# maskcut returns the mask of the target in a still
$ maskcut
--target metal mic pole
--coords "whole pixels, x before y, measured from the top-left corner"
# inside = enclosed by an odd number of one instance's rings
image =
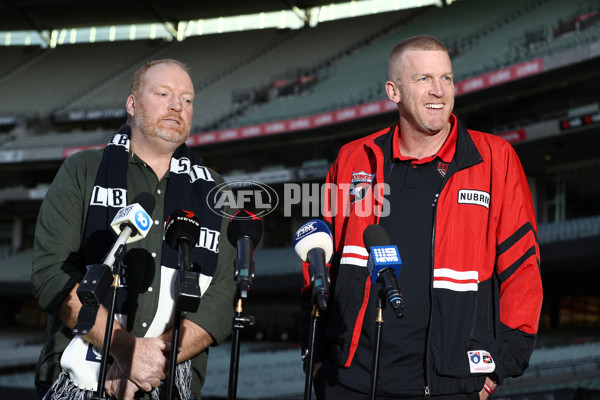
[[[167,399],[170,400],[173,398],[174,387],[174,383],[176,371],[177,350],[178,346],[180,332],[181,316],[180,312],[175,311],[174,315],[174,319],[172,331],[171,349],[170,353],[169,362],[169,367],[167,387]]]
[[[171,346],[168,377],[167,382],[167,399],[171,400],[175,389],[174,385],[176,372],[178,346],[181,328],[182,312],[197,312],[201,297],[198,273],[191,270],[190,243],[185,238],[178,243],[179,253],[179,267],[175,284],[174,322],[173,322]]]
[[[245,236],[237,241],[238,254],[246,254],[248,263],[246,266],[238,257],[235,261],[235,276],[237,280],[237,287],[235,309],[235,313],[233,318],[232,347],[230,358],[230,365],[227,400],[236,400],[239,364],[240,344],[240,333],[247,322],[250,326],[254,325],[254,316],[243,317],[243,303],[247,296],[254,274],[254,263],[252,260],[252,256],[253,243],[249,237]]]
[[[370,394],[370,400],[376,400],[376,392],[378,377],[379,358],[380,352],[382,333],[382,329],[384,321],[383,316],[383,308],[385,303],[382,299],[383,293],[380,291],[378,298],[376,323],[375,342],[372,363],[371,381]]]
[[[116,252],[115,257],[115,262],[113,274],[113,282],[111,286],[111,292],[110,305],[107,316],[101,360],[97,390],[96,395],[92,394],[89,399],[96,400],[102,400],[106,399],[105,394],[105,383],[107,371],[109,353],[111,341],[117,295],[117,291],[119,287],[119,280],[123,270],[123,262],[121,258],[124,248],[122,245]]]
[[[309,342],[308,347],[307,360],[308,364],[306,373],[304,393],[304,400],[311,400],[312,390],[313,361],[314,349],[314,345],[315,335],[317,320],[319,316],[319,311],[316,303],[313,307],[311,314],[311,322],[309,336]]]
[[[244,328],[245,322],[254,322],[243,317],[243,301],[241,297],[236,300],[235,312],[233,324],[232,343],[232,349],[230,357],[230,370],[228,386],[228,396],[227,398],[231,400],[236,398],[239,364],[240,342],[240,330]]]

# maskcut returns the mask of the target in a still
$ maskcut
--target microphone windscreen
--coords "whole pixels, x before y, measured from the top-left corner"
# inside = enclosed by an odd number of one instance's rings
[[[200,238],[200,222],[192,211],[180,210],[176,210],[167,218],[165,229],[165,240],[168,245],[174,249],[178,249],[179,242],[186,239],[194,247]]]
[[[372,224],[365,229],[363,233],[363,238],[364,244],[369,254],[371,247],[376,246],[386,246],[391,244],[387,233],[383,227],[379,225]]]
[[[154,196],[147,192],[142,192],[135,196],[131,204],[135,204],[136,203],[140,205],[150,216],[155,208],[156,202]]]
[[[255,248],[256,248],[261,239],[263,227],[262,220],[252,212],[243,209],[236,212],[230,220],[228,227],[227,234],[228,239],[233,246],[237,246],[237,241],[242,237],[246,236],[250,238]]]
[[[329,262],[333,253],[333,241],[330,229],[328,224],[322,220],[318,219],[314,219],[301,226],[294,236],[294,249],[299,257],[306,262],[308,261],[308,253],[311,249],[318,248],[323,249],[325,253],[325,263]]]

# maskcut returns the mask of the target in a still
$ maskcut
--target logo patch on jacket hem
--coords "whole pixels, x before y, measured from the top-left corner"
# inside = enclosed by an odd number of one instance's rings
[[[492,373],[495,369],[495,364],[492,357],[488,351],[482,350],[475,350],[467,352],[469,362],[470,372],[473,373]]]
[[[360,201],[365,198],[374,179],[375,174],[370,174],[362,171],[360,172],[353,172],[352,175],[350,197],[350,203],[354,203]]]
[[[461,189],[458,193],[458,204],[468,204],[479,205],[489,209],[489,206],[491,197],[489,193],[479,190]]]

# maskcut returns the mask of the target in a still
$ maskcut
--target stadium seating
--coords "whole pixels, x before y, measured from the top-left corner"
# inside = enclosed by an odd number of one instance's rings
[[[386,79],[385,64],[391,48],[404,38],[419,34],[433,34],[447,43],[449,48],[455,50],[453,64],[457,81],[526,60],[534,56],[522,39],[532,26],[555,26],[568,10],[573,14],[574,5],[556,0],[537,0],[525,2],[513,0],[507,2],[478,4],[465,1],[457,3],[443,12],[433,11],[419,18],[416,22],[390,28],[389,33],[373,40],[317,74],[318,82],[307,92],[297,96],[277,98],[269,103],[257,105],[242,116],[234,118],[224,124],[225,127],[248,125],[273,120],[291,118],[326,110],[330,110],[385,98],[383,83]],[[584,31],[574,33],[567,43],[552,44],[551,42],[537,48],[535,55],[538,56],[581,43],[600,38],[598,23]],[[482,19],[482,14],[490,17]]]
[[[22,115],[32,118],[48,118],[57,112],[114,109],[122,108],[127,95],[132,73],[139,64],[147,60],[166,57],[179,59],[190,65],[197,92],[195,107],[195,131],[241,126],[307,115],[385,98],[383,83],[386,78],[385,65],[390,49],[403,38],[418,34],[432,34],[442,39],[452,51],[456,81],[519,62],[600,38],[600,23],[596,22],[585,28],[544,40],[565,19],[572,19],[599,8],[592,0],[581,1],[576,4],[559,0],[513,0],[485,3],[463,0],[441,10],[434,7],[421,12],[417,20],[411,21],[410,13],[392,12],[359,18],[352,24],[341,21],[323,23],[309,29],[279,31],[275,29],[190,37],[181,42],[145,41],[63,45],[53,49],[6,48],[0,64],[0,90],[11,95],[0,98],[0,109],[3,116]],[[254,93],[282,79],[293,79],[306,74],[314,76],[314,85],[298,94],[274,98],[267,102],[236,101],[237,98],[251,99]],[[15,142],[7,141],[1,148],[15,148]],[[528,42],[533,36],[538,42]]]
[[[82,131],[78,130],[67,133],[48,132],[43,134],[36,134],[16,136],[11,140],[7,140],[0,148],[5,150],[29,148],[60,147],[85,146],[87,145],[107,143],[114,132],[105,130],[87,131]]]
[[[195,84],[197,91],[201,88],[221,81],[222,77],[245,62],[251,57],[255,57],[263,51],[263,47],[269,48],[277,43],[278,35],[273,29],[266,31],[251,31],[243,35],[230,34],[195,37],[191,37],[182,42],[164,43],[129,65],[115,76],[64,107],[61,111],[98,109],[123,107],[126,98],[128,93],[132,75],[139,65],[146,61],[162,58],[174,58],[182,61],[190,67],[191,73],[196,80]],[[128,42],[128,47],[133,50],[138,46],[137,42]]]
[[[565,221],[541,224],[538,226],[539,242],[545,244],[565,240],[570,240],[595,236],[600,234],[600,216],[591,216],[589,217],[567,220]]]
[[[156,48],[149,42],[138,42],[134,45],[130,42],[107,42],[105,43],[64,45],[51,49],[47,49],[11,74],[10,79],[0,81],[0,90],[11,95],[0,97],[0,109],[4,115],[22,115],[33,118],[49,118],[52,114],[77,98],[110,80],[130,66],[137,64]],[[120,104],[124,103],[124,97],[120,96]],[[123,90],[127,93],[128,85]],[[110,96],[119,96],[114,93]]]

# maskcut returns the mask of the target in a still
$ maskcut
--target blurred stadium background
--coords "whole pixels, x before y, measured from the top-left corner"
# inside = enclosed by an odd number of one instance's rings
[[[386,57],[397,42],[411,35],[426,34],[438,37],[451,49],[457,92],[455,110],[468,127],[500,135],[513,144],[528,176],[538,219],[545,295],[537,347],[525,376],[502,385],[493,397],[509,399],[600,399],[600,121],[600,3],[596,0],[489,0],[371,1],[271,0],[210,2],[150,0],[128,1],[23,0],[0,3],[0,398],[33,399],[33,371],[41,345],[45,319],[32,297],[30,282],[32,243],[37,212],[47,188],[65,157],[80,149],[103,145],[125,121],[124,103],[133,71],[147,60],[171,57],[189,64],[196,89],[195,118],[189,145],[212,167],[230,180],[255,180],[272,186],[282,197],[284,182],[320,184],[342,144],[396,122],[396,112],[386,99],[384,90]],[[302,282],[300,261],[291,247],[294,232],[311,217],[302,214],[302,204],[295,205],[289,218],[281,205],[265,218],[264,238],[255,253],[256,277],[244,311],[256,317],[256,325],[243,330],[238,389],[239,399],[302,399],[304,379],[296,337],[299,312],[297,299]],[[219,399],[227,396],[230,346],[229,342],[211,351],[204,398]]]

